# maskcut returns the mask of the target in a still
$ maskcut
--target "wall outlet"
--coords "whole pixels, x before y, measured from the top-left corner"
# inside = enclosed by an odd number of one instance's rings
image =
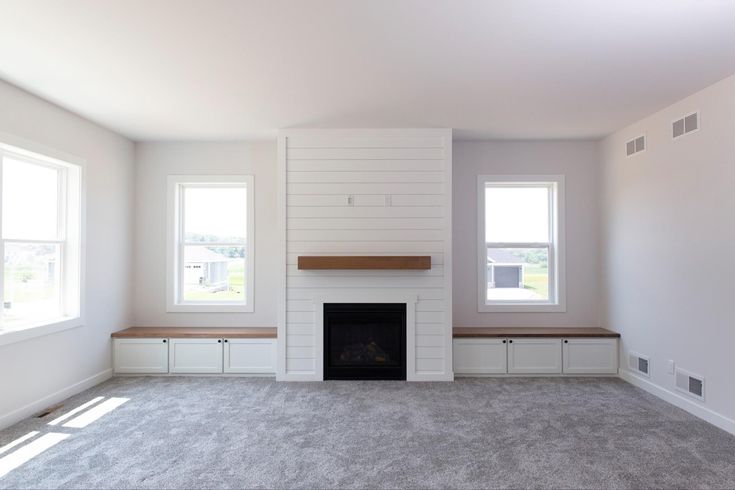
[[[668,374],[675,374],[675,362],[672,360],[668,360],[667,364],[668,370]]]

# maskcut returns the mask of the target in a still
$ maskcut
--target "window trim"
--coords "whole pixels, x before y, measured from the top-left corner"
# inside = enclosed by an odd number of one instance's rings
[[[167,289],[167,312],[235,313],[249,313],[254,312],[254,265],[255,234],[254,191],[254,175],[174,175],[168,176],[167,207],[167,275],[166,279]],[[179,302],[182,276],[179,268],[182,243],[180,234],[183,229],[183,216],[181,212],[181,201],[182,195],[180,190],[183,185],[200,185],[205,186],[207,184],[245,184],[247,191],[247,241],[245,245],[246,251],[246,296],[244,304],[232,302],[219,304],[211,302],[205,303]]]
[[[70,237],[67,227],[64,242],[74,239],[78,240],[76,247],[78,253],[76,258],[78,273],[70,280],[74,280],[73,288],[79,292],[75,297],[76,314],[67,315],[8,328],[4,327],[0,324],[0,346],[7,345],[83,326],[86,321],[86,175],[87,165],[85,160],[70,154],[6,133],[0,132],[0,153],[7,153],[38,164],[45,164],[55,167],[64,167],[79,172],[78,184],[78,209],[75,213],[76,227],[74,237]],[[68,205],[69,184],[67,180],[64,184],[64,206]],[[62,295],[70,294],[69,285],[62,286]],[[0,254],[3,253],[4,243],[0,240]],[[71,276],[63,275],[64,280],[69,281]],[[2,172],[0,172],[0,190],[2,185]],[[0,299],[2,296],[2,284],[0,284]],[[2,219],[0,215],[0,234]]]
[[[477,175],[477,286],[478,312],[566,312],[565,255],[565,229],[564,225],[565,205],[564,175]],[[487,265],[485,218],[485,188],[488,183],[529,184],[553,184],[553,196],[550,196],[551,228],[552,239],[549,244],[549,256],[554,258],[550,271],[550,295],[554,292],[555,299],[550,297],[548,301],[498,301],[488,302],[486,297]],[[503,244],[530,246],[530,242],[521,244]],[[543,247],[548,246],[544,241]]]

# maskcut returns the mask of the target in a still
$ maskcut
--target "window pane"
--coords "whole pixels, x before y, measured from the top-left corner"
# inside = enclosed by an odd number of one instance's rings
[[[246,247],[220,247],[186,246],[184,256],[184,292],[183,297],[184,301],[223,302],[244,302],[246,297],[245,292],[245,268],[246,262],[245,257]]]
[[[540,301],[549,299],[548,249],[544,248],[487,248],[487,299],[494,301]]]
[[[550,238],[549,229],[549,187],[486,187],[486,213],[486,241],[511,243],[526,242],[548,242]]]
[[[22,324],[61,316],[60,277],[60,246],[56,244],[40,244],[6,243],[4,251],[4,279],[3,324]]]
[[[4,238],[49,240],[58,238],[58,188],[59,170],[49,167],[30,163],[10,157],[4,157],[2,169],[3,174],[2,197],[2,234]]]
[[[243,187],[238,188],[228,187],[184,187],[184,221],[185,241],[190,242],[210,242],[245,243],[247,230],[247,190]]]

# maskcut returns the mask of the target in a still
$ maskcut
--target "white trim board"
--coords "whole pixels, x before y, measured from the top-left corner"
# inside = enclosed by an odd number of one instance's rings
[[[34,415],[44,409],[82,392],[113,377],[113,370],[111,368],[100,372],[35,401],[1,416],[0,417],[0,430],[4,429]]]
[[[695,416],[723,430],[735,435],[735,421],[705,407],[701,403],[687,398],[662,387],[648,380],[634,374],[621,368],[619,372],[619,377],[625,381],[677,407],[682,409]]]

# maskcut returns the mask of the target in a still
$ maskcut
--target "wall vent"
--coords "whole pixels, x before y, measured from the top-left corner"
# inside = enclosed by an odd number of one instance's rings
[[[636,153],[640,152],[646,149],[646,139],[645,135],[640,135],[642,136],[637,137],[626,142],[626,155],[631,156]]]
[[[629,369],[635,372],[643,375],[650,378],[650,361],[648,357],[639,354],[634,352],[629,352],[628,363]]]
[[[672,138],[675,139],[685,135],[686,134],[696,131],[700,128],[699,113],[695,112],[684,116],[672,122]]]
[[[685,393],[699,400],[704,400],[704,378],[700,376],[682,369],[676,368],[676,389]]]

